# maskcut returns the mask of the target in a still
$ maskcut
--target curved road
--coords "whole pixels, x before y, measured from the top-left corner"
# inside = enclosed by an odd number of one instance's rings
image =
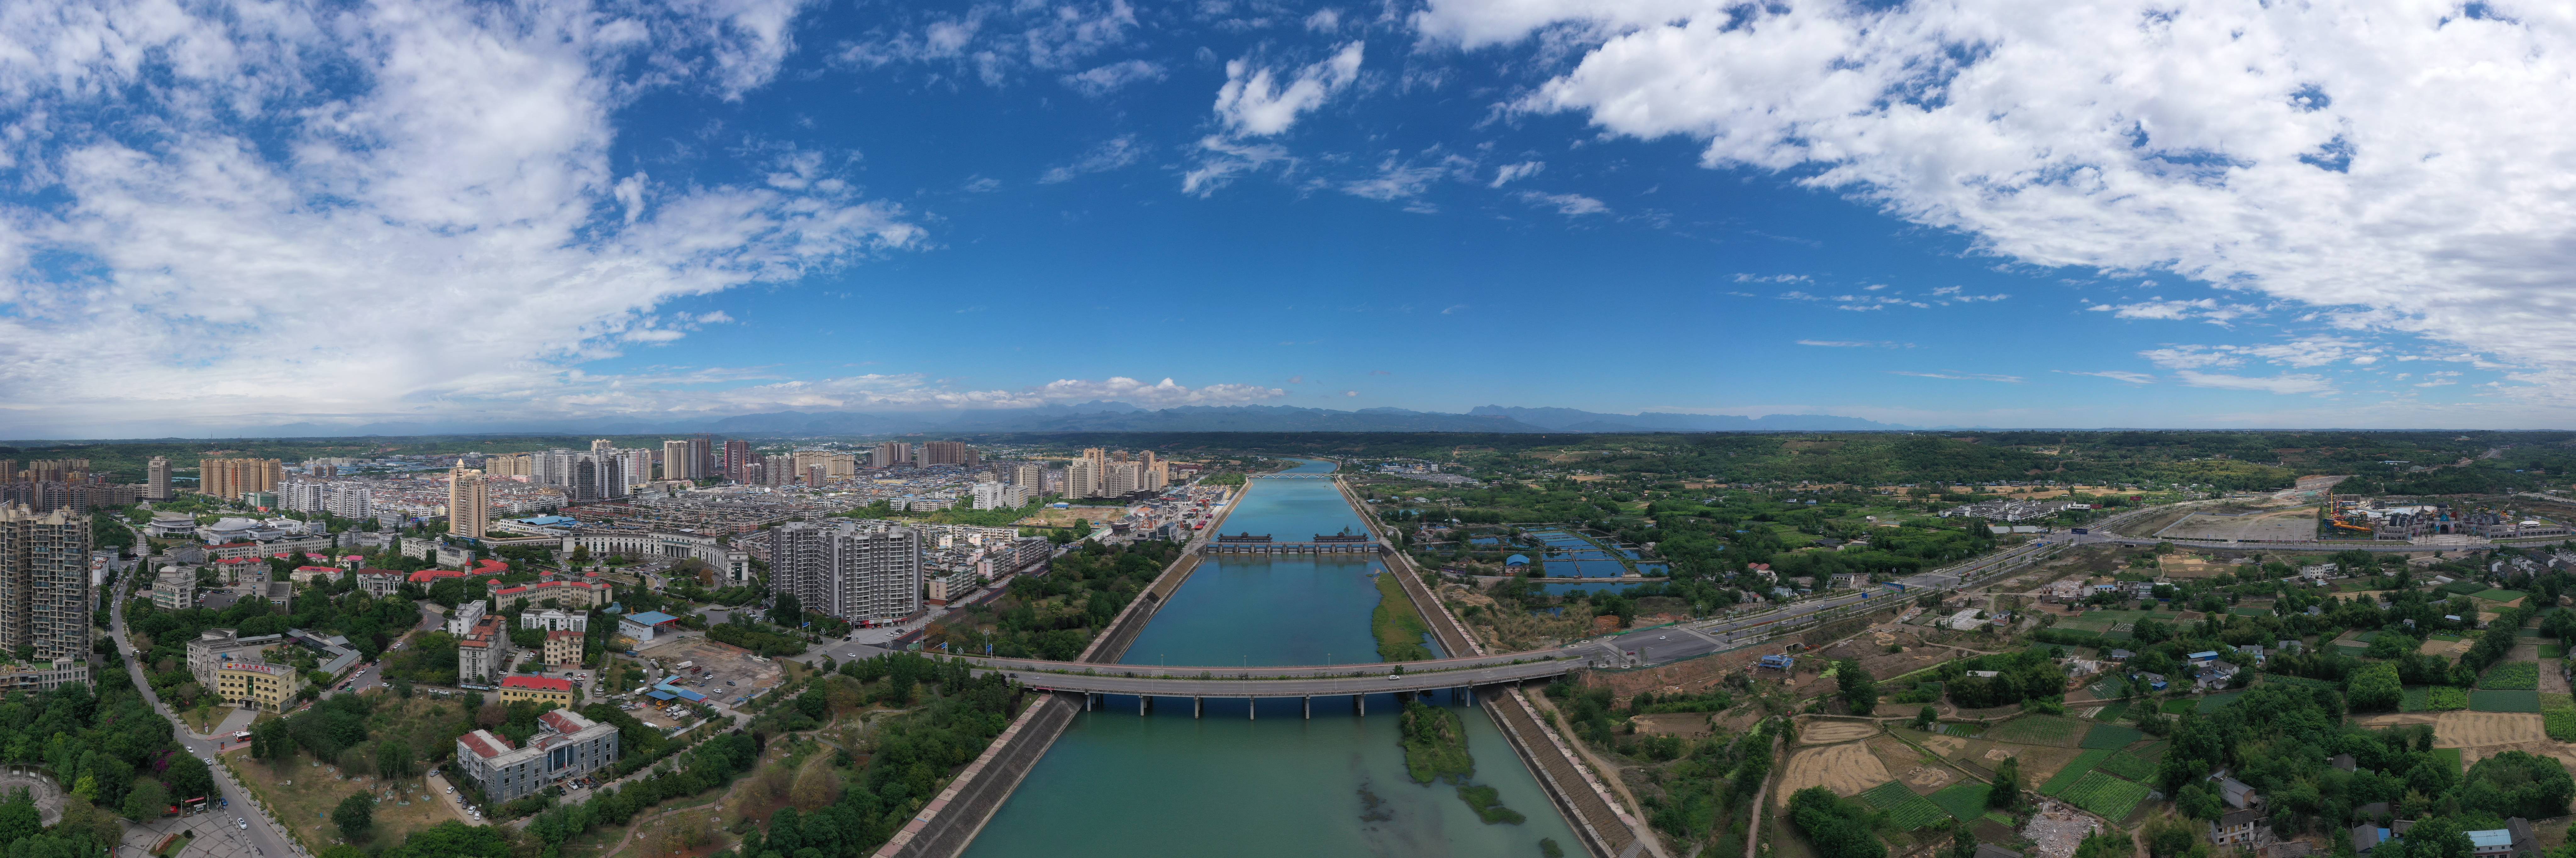
[[[197,738],[159,698],[147,681],[139,663],[132,655],[134,648],[127,636],[123,606],[136,574],[120,575],[114,589],[110,633],[134,685],[154,710],[170,720],[174,728],[174,739],[191,754],[207,760],[219,793],[229,804],[228,808],[213,812],[226,814],[249,821],[249,829],[230,828],[227,833],[245,835],[255,850],[254,856],[287,856],[303,854],[284,833],[277,830],[273,821],[255,805],[250,794],[225,767],[213,761],[220,750],[219,741]]]

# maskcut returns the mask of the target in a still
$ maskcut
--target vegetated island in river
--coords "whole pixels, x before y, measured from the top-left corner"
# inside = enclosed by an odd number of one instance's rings
[[[1457,794],[1486,824],[1526,822],[1525,816],[1504,806],[1494,787],[1465,783],[1474,773],[1474,762],[1467,748],[1463,727],[1455,713],[1447,709],[1408,700],[1401,717],[1401,740],[1409,776],[1417,783],[1428,784],[1444,779],[1457,785]]]
[[[1378,643],[1378,654],[1383,661],[1394,662],[1429,660],[1434,654],[1421,642],[1431,629],[1404,591],[1395,571],[1388,569],[1375,575],[1375,584],[1382,598],[1372,614],[1372,628]]]

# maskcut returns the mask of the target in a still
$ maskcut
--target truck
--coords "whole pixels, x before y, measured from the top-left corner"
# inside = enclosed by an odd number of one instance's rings
[[[2072,528],[2072,533],[2078,535],[2084,535],[2089,534],[2089,528],[2083,527]]]

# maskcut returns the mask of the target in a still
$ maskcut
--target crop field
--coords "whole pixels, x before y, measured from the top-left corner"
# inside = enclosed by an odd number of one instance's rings
[[[2058,797],[2087,775],[2092,774],[2097,767],[2114,752],[2103,749],[2087,750],[2071,761],[2054,776],[2040,786],[2038,791],[2045,796]]]
[[[2118,750],[2145,737],[2138,729],[2112,724],[2100,724],[2093,727],[2080,743],[2080,747],[2092,749]]]
[[[2207,696],[2200,699],[2196,707],[2197,712],[2203,714],[2213,713],[2226,706],[2232,704],[2245,693],[2241,691],[2232,691]]]
[[[1825,786],[1839,795],[1853,795],[1891,778],[1884,764],[1868,751],[1867,743],[1853,742],[1802,750],[1789,757],[1780,788],[1785,795],[1810,786]]]
[[[2066,717],[2046,715],[2034,715],[2006,721],[1988,730],[1985,738],[1998,741],[2026,744],[2060,744],[2074,737],[2082,722]]]
[[[2537,690],[2539,678],[2539,666],[2536,662],[2524,661],[2500,663],[2489,670],[2478,682],[2479,689],[2498,690]]]
[[[2576,708],[2550,708],[2543,711],[2545,733],[2551,739],[2564,742],[2576,741]]]
[[[2195,701],[2188,699],[2166,700],[2161,706],[2161,710],[2164,714],[2177,715],[2195,712],[2197,705]]]
[[[2487,585],[2478,582],[2462,580],[2442,585],[2437,588],[2437,592],[2459,595],[2469,595],[2479,593],[2488,589]]]
[[[2523,592],[2503,589],[2490,589],[2480,592],[2470,593],[2474,598],[2500,602],[2508,602],[2521,598],[2525,595]]]
[[[2542,711],[2537,691],[2523,690],[2478,690],[2467,694],[2467,709],[2478,712],[2523,713],[2537,713]]]
[[[1949,787],[1932,794],[1930,800],[1954,818],[1963,821],[1972,820],[1986,813],[1991,786],[1982,783],[1968,782]]]
[[[2565,646],[2558,644],[2542,644],[2538,646],[2538,656],[2545,659],[2557,659],[2565,657]]]
[[[2155,765],[2142,758],[2125,752],[2116,753],[2102,761],[2099,771],[2135,781],[2145,782],[2154,779],[2157,769]]]
[[[1859,797],[1872,806],[1885,812],[1889,821],[1900,829],[1909,831],[1931,825],[1950,817],[1941,805],[1914,793],[1900,781],[1891,781],[1862,793]]]
[[[2130,701],[2121,700],[2110,703],[2094,716],[2095,720],[2109,722],[2117,722],[2125,715],[2130,707]]]
[[[2462,748],[2435,748],[2428,755],[2436,759],[2446,760],[2455,774],[2459,773],[2464,771]]]
[[[2064,800],[2112,820],[2122,820],[2148,795],[2149,787],[2093,771],[2062,795]]]

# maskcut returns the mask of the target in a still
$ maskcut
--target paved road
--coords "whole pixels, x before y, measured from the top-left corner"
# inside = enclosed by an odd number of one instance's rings
[[[220,753],[218,741],[196,737],[159,699],[147,681],[137,660],[129,655],[124,659],[131,681],[155,710],[171,720],[175,728],[174,739],[191,754],[207,759],[222,798],[229,802],[229,808],[219,812],[241,817],[249,822],[249,829],[241,832],[252,846],[254,856],[285,856],[303,854],[291,845],[294,841],[278,830],[266,814],[259,812],[249,792],[223,767],[213,762],[213,755]],[[111,635],[121,653],[132,653],[135,649],[127,637],[123,606],[134,576],[121,577],[112,600]]]

